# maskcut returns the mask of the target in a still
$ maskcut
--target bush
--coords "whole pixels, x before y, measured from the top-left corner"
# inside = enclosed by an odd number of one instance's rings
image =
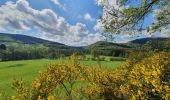
[[[92,61],[96,61],[96,58],[92,57],[91,59]]]
[[[105,61],[105,57],[95,57],[97,58],[92,57],[91,60],[94,61]]]
[[[170,66],[170,58],[169,54],[163,52],[152,55],[151,57],[145,58],[139,62],[135,64],[132,62],[128,60],[127,61],[122,67],[114,71],[109,70],[97,69],[94,70],[93,75],[91,80],[91,84],[86,90],[85,94],[87,94],[87,98],[88,97],[92,99],[96,98],[109,99],[116,99],[114,100],[121,99],[135,100],[146,99],[156,99],[161,100],[159,99],[164,99],[168,100],[170,96],[170,91],[169,82],[168,80],[164,81],[162,80],[167,78],[168,74],[164,75],[165,71],[170,74],[167,69],[167,66]],[[162,79],[162,75],[165,77]]]
[[[99,60],[101,61],[105,61],[105,57],[100,57]]]
[[[121,67],[115,70],[104,69],[97,67],[88,67],[81,65],[77,62],[77,58],[75,54],[72,56],[69,64],[53,64],[49,65],[47,69],[39,74],[37,78],[32,83],[31,87],[25,87],[23,82],[15,80],[13,86],[17,91],[17,95],[10,98],[13,100],[17,99],[24,100],[46,100],[44,99],[52,100],[61,98],[70,100],[75,99],[85,99],[92,100],[97,99],[112,100],[143,100],[147,99],[152,100],[158,100],[162,99],[168,100],[170,97],[170,92],[169,81],[166,76],[170,75],[170,58],[169,54],[164,52],[160,52],[152,55],[149,57],[142,59],[136,63],[128,59],[125,64]],[[87,83],[82,86],[77,86],[80,88],[75,88],[76,82]],[[57,91],[58,89],[61,94],[62,91],[62,97],[54,94],[54,91]]]
[[[90,58],[87,58],[87,61],[90,61]]]
[[[113,57],[109,59],[111,60],[109,61],[125,61],[127,59],[118,57]]]

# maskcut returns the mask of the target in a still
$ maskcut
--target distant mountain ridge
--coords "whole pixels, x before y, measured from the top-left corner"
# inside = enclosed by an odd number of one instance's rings
[[[0,44],[5,44],[6,46],[15,48],[17,49],[24,48],[28,47],[27,48],[31,47],[36,48],[51,48],[51,47],[59,50],[72,51],[82,51],[80,50],[84,51],[85,50],[84,47],[76,47],[70,46],[60,43],[46,40],[34,37],[23,35],[16,34],[12,34],[0,33]]]
[[[170,41],[170,38],[144,38],[138,39],[131,41],[130,41],[126,43],[116,43],[101,41],[95,43],[88,46],[76,47],[68,46],[64,44],[55,42],[42,39],[34,37],[23,35],[16,34],[12,34],[0,33],[0,44],[4,43],[5,44],[15,43],[19,44],[23,45],[21,44],[26,44],[33,45],[40,44],[44,45],[48,47],[49,46],[53,46],[57,47],[61,49],[64,48],[64,49],[67,48],[67,49],[71,48],[75,48],[82,49],[82,48],[87,49],[92,48],[103,49],[101,50],[106,49],[128,49],[133,48],[138,46],[142,46],[149,42],[162,41]]]
[[[158,37],[160,38],[157,37],[157,38],[152,37],[154,38],[145,38],[137,39],[129,42],[137,44],[139,44],[143,45],[150,41],[165,41],[169,38]]]
[[[97,45],[110,46],[111,45],[124,48],[131,48],[131,47],[121,43],[115,43],[102,41],[98,41],[100,42],[95,42],[97,43],[90,45],[92,46],[96,44]]]
[[[23,35],[16,34],[12,34],[0,33],[0,42],[17,42],[25,44],[32,44],[45,43],[56,44],[61,45],[65,45],[60,43],[59,43],[46,40],[34,37]]]
[[[117,57],[121,57],[126,58],[132,52],[140,51],[153,52],[166,51],[170,51],[170,38],[146,38],[138,39],[125,43],[115,43],[103,41],[100,41],[90,45],[86,46],[79,47],[67,46],[67,45],[42,39],[29,36],[22,35],[16,34],[8,34],[0,33],[0,45],[4,45],[6,49],[0,49],[0,53],[4,53],[0,55],[4,55],[2,61],[19,60],[33,59],[48,58],[53,59],[61,57],[67,57],[71,55],[76,52],[79,55],[84,55],[89,54],[93,56],[94,57],[104,56]]]

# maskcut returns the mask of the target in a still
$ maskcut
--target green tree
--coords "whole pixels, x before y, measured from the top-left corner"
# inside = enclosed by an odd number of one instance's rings
[[[114,0],[98,0],[103,8],[103,14],[101,18],[101,21],[104,26],[105,32],[108,33],[115,34],[119,34],[122,32],[126,32],[127,34],[128,29],[130,32],[135,31],[140,31],[144,29],[148,30],[150,32],[154,32],[163,28],[165,28],[169,26],[170,24],[170,0]],[[149,27],[144,27],[143,24],[145,20],[145,18],[150,14],[154,14],[156,19],[153,23],[154,24],[147,26]],[[110,4],[110,2],[116,2],[116,4],[114,5]]]
[[[1,44],[0,46],[0,50],[6,50],[7,49],[5,44]]]

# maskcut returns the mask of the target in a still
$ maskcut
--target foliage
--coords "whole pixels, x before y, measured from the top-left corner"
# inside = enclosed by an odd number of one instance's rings
[[[117,57],[112,57],[111,56],[110,61],[125,61],[126,59],[125,58]]]
[[[0,55],[0,57],[2,61],[6,61],[17,60],[22,60],[33,59],[37,59],[44,58],[46,57],[45,53],[46,54],[48,53],[47,49],[39,48],[32,48],[34,49],[30,48],[22,49],[23,48],[18,49],[10,48],[9,49],[1,51],[0,52],[1,57]]]
[[[96,69],[93,75],[91,80],[91,84],[87,90],[86,91],[88,97],[92,99],[96,98],[111,99],[160,99],[164,99],[168,100],[168,98],[170,95],[169,81],[163,81],[164,77],[165,79],[170,75],[169,71],[170,59],[168,54],[166,53],[161,52],[163,53],[154,54],[153,56],[146,58],[135,64],[129,60],[125,63],[123,67],[114,71],[100,69]],[[162,76],[165,72],[164,71],[168,74],[164,75],[163,79],[161,78]]]
[[[60,49],[60,48],[65,48],[63,47],[57,48],[59,47],[34,47],[29,45],[23,46],[25,45],[17,47],[10,46],[6,49],[2,44],[3,47],[2,48],[4,50],[1,50],[1,45],[0,46],[0,59],[1,59],[0,61],[7,61],[22,60],[35,59],[48,58],[53,59],[62,58],[68,56],[69,56],[74,52],[78,52],[80,55],[82,51],[83,52],[80,48],[80,50],[73,49],[73,48],[69,50],[68,49],[70,48]]]
[[[129,34],[131,34],[133,30],[134,31],[140,31],[147,28],[145,26],[143,27],[145,18],[150,14],[154,14],[156,19],[154,23],[148,27],[148,29],[150,32],[154,32],[162,28],[169,27],[170,22],[169,18],[170,16],[169,12],[170,6],[170,1],[168,0],[115,0],[116,4],[111,5],[109,1],[113,2],[115,1],[107,0],[99,0],[97,1],[102,1],[101,5],[103,6],[104,12],[101,18],[101,21],[104,26],[106,32],[114,34],[119,34],[125,32],[130,31]]]
[[[0,50],[6,50],[6,45],[5,44],[1,44],[0,46]]]
[[[53,99],[54,98],[53,93],[57,88],[59,89],[63,88],[65,93],[65,96],[61,98],[69,99],[69,100],[77,97],[78,95],[74,94],[76,93],[80,94],[74,89],[73,91],[73,87],[76,82],[80,80],[83,80],[83,77],[81,77],[83,73],[81,73],[81,72],[84,67],[79,65],[77,61],[77,59],[74,54],[71,58],[70,62],[71,63],[67,65],[63,64],[50,64],[47,70],[44,71],[40,73],[38,77],[33,82],[31,88],[27,89],[24,86],[23,82],[21,81],[14,81],[13,86],[16,87],[16,88],[18,95],[14,97],[16,97],[23,100],[31,100],[48,99],[51,95]]]
[[[101,41],[99,42],[98,42],[89,46],[88,49],[90,51],[91,55],[94,55],[92,56],[97,57],[99,55],[109,56],[120,57],[125,57],[128,53],[128,51],[132,49],[131,47],[126,45],[127,44],[119,44],[107,42]]]
[[[51,100],[62,98],[67,100],[80,99],[101,99],[108,100],[112,99],[115,100],[126,99],[130,100],[151,99],[163,99],[168,100],[170,97],[170,82],[168,77],[170,76],[170,54],[165,52],[161,52],[149,56],[149,57],[144,58],[139,61],[135,62],[128,59],[125,64],[121,67],[115,70],[105,69],[101,67],[88,67],[78,64],[76,54],[73,54],[69,64],[50,64],[48,68],[40,73],[29,88],[25,87],[23,82],[15,80],[12,87],[16,88],[18,94],[16,96],[12,96],[11,99],[16,100],[14,99],[29,100],[42,100],[46,99]],[[55,91],[59,90],[64,89],[63,95],[60,97],[55,95]],[[82,86],[81,85],[76,89],[75,86],[77,82],[87,83]]]

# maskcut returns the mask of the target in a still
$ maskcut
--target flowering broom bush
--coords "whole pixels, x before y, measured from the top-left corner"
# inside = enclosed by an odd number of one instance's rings
[[[104,69],[101,67],[89,67],[78,64],[76,54],[73,54],[69,64],[50,64],[46,70],[42,71],[32,83],[31,87],[25,87],[23,82],[16,80],[13,83],[13,87],[17,90],[17,95],[10,98],[12,100],[59,100],[57,99],[66,100],[76,100],[83,99],[94,100],[98,99],[109,100],[142,100],[146,99],[159,100],[170,100],[170,83],[169,79],[170,75],[170,54],[164,52],[160,52],[134,63],[135,62],[131,60],[127,60],[120,68],[113,70]],[[57,95],[57,90],[62,95]]]
[[[86,89],[86,93],[87,97],[92,99],[97,98],[111,100],[125,99],[128,100],[143,100],[148,99],[159,100],[163,99],[168,100],[170,99],[170,83],[167,77],[170,75],[170,58],[169,54],[162,52],[160,53],[154,54],[153,56],[146,58],[135,64],[128,60],[122,67],[118,69],[113,71],[109,71],[101,69],[96,69],[93,75],[90,86]]]

